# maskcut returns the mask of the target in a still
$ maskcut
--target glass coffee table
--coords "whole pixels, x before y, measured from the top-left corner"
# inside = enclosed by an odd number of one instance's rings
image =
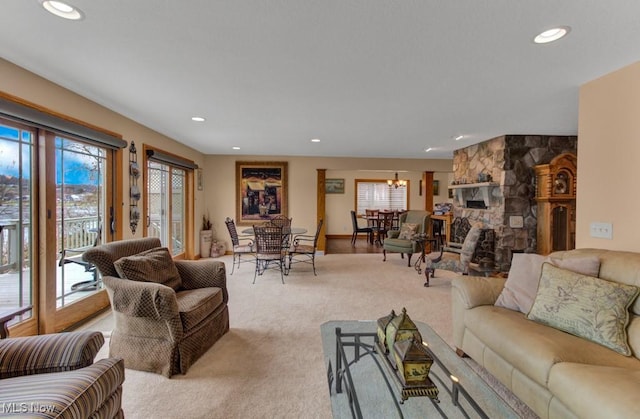
[[[436,400],[425,396],[403,399],[399,384],[377,351],[376,338],[377,321],[329,321],[321,325],[321,334],[333,415],[335,419],[352,418],[425,418],[520,418],[517,413],[462,359],[425,323],[415,322],[434,360],[428,377],[437,385],[439,393]]]

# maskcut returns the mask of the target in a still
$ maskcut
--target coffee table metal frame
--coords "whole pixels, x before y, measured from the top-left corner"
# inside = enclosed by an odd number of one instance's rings
[[[385,382],[385,386],[393,396],[396,411],[401,418],[405,417],[401,406],[406,398],[401,392],[401,385],[395,376],[384,363],[377,349],[377,342],[378,338],[376,332],[349,332],[344,330],[349,328],[350,323],[370,323],[374,326],[376,322],[335,321],[326,323],[323,327],[333,327],[335,334],[335,367],[332,366],[331,358],[327,363],[327,377],[330,395],[335,383],[336,394],[346,393],[352,417],[360,419],[364,417],[358,399],[357,389],[351,374],[351,368],[366,356],[371,357]],[[429,377],[438,387],[441,396],[451,398],[451,403],[460,410],[461,417],[470,417],[469,412],[459,403],[461,395],[479,418],[491,417],[477,403],[462,384],[458,377],[454,376],[430,347],[428,341],[434,339],[435,333],[425,337],[425,328],[417,323],[427,343],[427,348],[435,363],[442,370],[437,374],[431,371]],[[438,406],[440,399],[430,399],[436,409],[445,417],[447,417]],[[509,413],[504,417],[517,417],[513,411],[502,401],[501,402]],[[353,359],[348,358],[346,348],[353,348]],[[495,397],[500,398],[496,393]],[[399,394],[399,398],[394,396]]]

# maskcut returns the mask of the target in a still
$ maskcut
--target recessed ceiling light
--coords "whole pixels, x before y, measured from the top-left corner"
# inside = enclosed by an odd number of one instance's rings
[[[463,135],[459,135],[454,138],[457,142],[458,141],[464,138],[464,136]]]
[[[203,117],[195,116],[191,118],[193,120],[191,121],[200,122],[204,122],[205,120],[205,118]]]
[[[315,143],[319,143],[321,140],[317,138],[313,138],[315,139],[311,139],[310,141]]]
[[[432,151],[433,148],[429,147],[425,149],[425,152],[429,152]]]
[[[235,150],[240,150],[241,148],[237,146],[233,146],[232,149]]]
[[[42,6],[49,12],[57,16],[65,19],[74,20],[81,20],[84,16],[82,12],[78,9],[66,3],[60,1],[46,0],[40,0]]]
[[[534,42],[538,44],[543,44],[552,42],[560,39],[567,35],[570,31],[570,27],[566,26],[558,27],[546,30],[539,34],[534,38]]]

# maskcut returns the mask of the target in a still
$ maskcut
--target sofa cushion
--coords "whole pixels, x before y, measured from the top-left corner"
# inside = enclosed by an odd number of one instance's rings
[[[183,328],[187,332],[197,325],[202,321],[210,316],[223,302],[223,294],[220,288],[212,287],[189,290],[184,290],[176,293],[178,308]]]
[[[143,282],[152,282],[162,284],[177,290],[181,287],[182,283],[181,278],[169,251],[166,247],[158,247],[133,255],[120,258],[114,262],[114,266],[120,277],[131,280]]]
[[[403,223],[401,227],[400,232],[397,239],[401,239],[410,240],[413,235],[417,233],[418,224],[412,223]]]
[[[549,389],[559,400],[573,411],[580,418],[631,418],[640,416],[640,408],[637,401],[637,396],[640,391],[640,368],[626,368],[581,364],[566,362],[554,366],[551,371],[549,381]]]
[[[559,259],[530,253],[528,254],[514,254],[505,287],[495,303],[498,306],[516,310],[526,314],[530,311],[537,293],[541,272],[543,262],[548,261],[560,268],[569,270],[591,276],[598,276],[600,265],[600,259],[596,256],[574,257],[563,259]]]
[[[535,321],[595,342],[628,356],[632,353],[627,341],[626,327],[629,321],[629,307],[638,295],[638,287],[616,283],[558,268],[550,263],[544,263],[537,295],[532,308],[527,317]]]

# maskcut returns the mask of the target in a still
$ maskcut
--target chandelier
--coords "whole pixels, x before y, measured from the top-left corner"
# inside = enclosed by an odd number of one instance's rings
[[[401,188],[407,187],[406,186],[408,181],[404,180],[399,180],[397,171],[395,174],[395,179],[391,180],[387,180],[388,185],[390,188],[393,187],[396,189],[400,187]]]

